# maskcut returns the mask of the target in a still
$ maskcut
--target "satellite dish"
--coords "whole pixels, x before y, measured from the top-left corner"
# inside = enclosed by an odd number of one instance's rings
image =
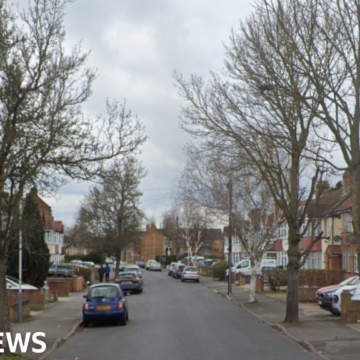
[[[333,240],[335,242],[340,242],[341,241],[341,237],[338,235],[334,237]]]
[[[348,235],[347,237],[346,235],[345,242],[350,243],[352,243],[353,239],[353,236],[352,235]]]

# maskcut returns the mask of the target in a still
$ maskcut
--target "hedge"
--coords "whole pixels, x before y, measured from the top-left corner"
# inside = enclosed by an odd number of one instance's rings
[[[323,287],[328,285],[337,284],[344,280],[345,276],[345,270],[325,269],[299,269],[299,287],[309,286],[310,287]],[[281,285],[286,285],[288,280],[287,277],[287,270],[282,270],[278,269],[276,270],[265,270],[263,273],[265,278],[268,282],[272,291],[278,291]]]
[[[221,280],[224,280],[225,278],[225,272],[228,268],[229,266],[228,262],[222,261],[212,266],[212,276],[213,278],[217,278]]]

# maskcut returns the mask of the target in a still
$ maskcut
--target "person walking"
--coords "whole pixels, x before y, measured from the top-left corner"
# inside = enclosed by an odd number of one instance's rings
[[[108,264],[107,262],[104,271],[105,269],[105,280],[108,284],[109,282],[109,277],[111,270],[111,269]]]
[[[101,284],[103,282],[103,278],[104,276],[105,270],[103,266],[103,264],[101,264],[100,268],[98,270],[99,276],[99,280]]]

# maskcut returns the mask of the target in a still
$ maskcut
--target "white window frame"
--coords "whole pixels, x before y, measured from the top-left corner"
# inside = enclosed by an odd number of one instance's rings
[[[348,272],[352,271],[351,270],[351,264],[350,260],[351,254],[351,250],[349,249],[344,249],[343,252],[343,269]]]
[[[352,222],[351,214],[349,213],[344,213],[343,216],[343,228],[344,232],[351,232]]]

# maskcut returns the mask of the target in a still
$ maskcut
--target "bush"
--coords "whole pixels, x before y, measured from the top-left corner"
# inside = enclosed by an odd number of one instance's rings
[[[264,278],[269,284],[270,288],[272,291],[276,291],[280,290],[280,286],[283,285],[287,284],[287,270],[283,270],[278,269],[274,270],[264,270],[263,272]]]
[[[221,280],[224,280],[225,278],[225,272],[228,268],[229,267],[228,262],[222,261],[212,266],[212,276],[213,278],[217,278]]]
[[[85,283],[89,281],[91,282],[91,275],[93,270],[91,268],[79,267],[78,268],[75,273],[75,274],[79,276],[83,276],[84,278]]]

